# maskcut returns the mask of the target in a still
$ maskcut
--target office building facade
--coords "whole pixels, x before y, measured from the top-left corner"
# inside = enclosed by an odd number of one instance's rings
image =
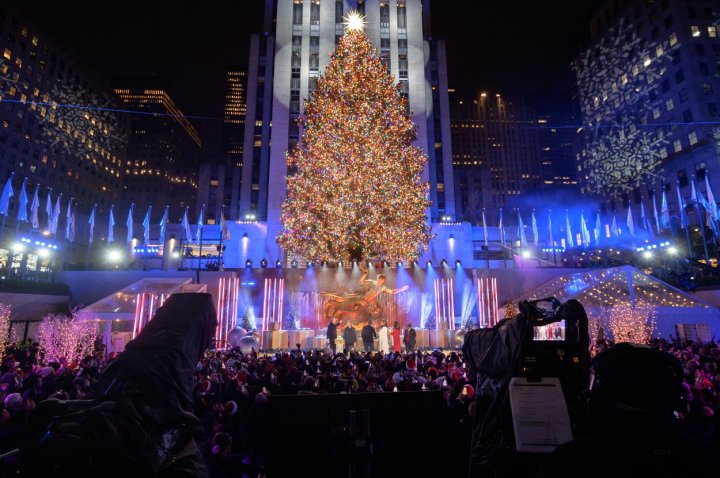
[[[156,78],[133,78],[118,80],[115,91],[125,109],[137,113],[131,113],[127,153],[124,169],[125,177],[120,203],[123,209],[135,204],[136,217],[149,206],[153,207],[154,215],[160,217],[166,206],[170,206],[170,218],[174,222],[181,218],[186,207],[190,209],[191,214],[195,213],[199,164],[197,157],[202,145],[198,132],[178,107]]]
[[[538,190],[542,186],[541,173],[540,138],[537,118],[534,112],[520,101],[508,100],[500,94],[483,92],[474,100],[453,99],[451,108],[453,152],[453,161],[455,169],[456,201],[462,206],[460,217],[476,224],[483,208],[488,218],[497,217],[499,210],[509,201],[527,192]]]
[[[576,155],[576,164],[584,193],[628,204],[646,202],[645,209],[651,208],[653,191],[666,190],[672,216],[678,216],[676,185],[685,202],[690,202],[692,177],[698,180],[697,191],[704,194],[706,172],[713,188],[720,187],[720,130],[718,124],[720,97],[720,7],[717,2],[698,0],[664,0],[654,1],[628,0],[616,2],[606,2],[591,20],[591,44],[580,54],[575,63],[582,120],[583,147]]]

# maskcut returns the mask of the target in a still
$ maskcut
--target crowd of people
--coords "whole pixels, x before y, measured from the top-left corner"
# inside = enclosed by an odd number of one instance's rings
[[[196,365],[194,372],[195,415],[203,422],[204,434],[199,440],[212,476],[235,476],[244,469],[249,470],[261,467],[264,459],[258,443],[262,436],[262,417],[270,396],[288,394],[374,393],[433,390],[441,391],[455,430],[459,436],[470,436],[475,394],[474,383],[461,352],[433,350],[415,351],[409,330],[405,329],[406,343],[398,340],[393,348],[380,351],[355,350],[355,346],[342,350],[302,350],[299,343],[294,349],[267,355],[254,350],[243,351],[239,348],[206,352]],[[67,363],[61,359],[45,362],[40,357],[36,343],[20,343],[8,348],[2,363],[0,384],[0,454],[18,447],[23,428],[38,402],[49,398],[80,399],[92,396],[98,376],[116,357],[99,352],[78,363]],[[651,345],[678,357],[684,369],[685,406],[677,415],[686,430],[710,446],[720,446],[720,399],[720,350],[715,344],[703,345],[687,341],[656,339]],[[392,331],[384,324],[376,333],[400,337],[400,328],[393,326]],[[598,345],[599,352],[611,344],[606,342]],[[345,343],[355,343],[351,336]]]

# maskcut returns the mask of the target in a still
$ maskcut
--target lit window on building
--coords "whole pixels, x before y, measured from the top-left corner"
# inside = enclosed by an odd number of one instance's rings
[[[718,36],[717,29],[717,27],[715,26],[708,26],[708,33],[709,37],[713,37],[714,38]]]
[[[688,137],[689,145],[694,145],[698,143],[697,133],[693,131],[688,134]]]
[[[694,25],[690,27],[691,29],[691,35],[694,37],[698,37],[701,35],[701,31],[699,26]]]

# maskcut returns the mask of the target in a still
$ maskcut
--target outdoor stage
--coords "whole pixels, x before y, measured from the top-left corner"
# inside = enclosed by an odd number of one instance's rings
[[[442,267],[370,268],[366,273],[358,268],[274,268],[211,272],[207,271],[129,271],[63,272],[58,279],[70,286],[74,302],[88,304],[80,313],[84,319],[99,319],[105,323],[104,334],[108,348],[119,349],[147,322],[166,297],[175,292],[207,292],[213,295],[218,314],[217,347],[228,345],[228,335],[236,326],[255,333],[262,349],[292,348],[298,343],[303,348],[320,348],[326,346],[325,331],[332,315],[351,323],[358,329],[369,320],[377,327],[385,319],[391,327],[396,320],[402,328],[409,322],[418,330],[417,346],[446,348],[460,345],[463,329],[469,326],[491,327],[504,316],[504,305],[509,301],[556,296],[561,302],[575,297],[584,305],[591,320],[602,322],[611,308],[623,305],[652,309],[656,335],[698,338],[720,334],[720,310],[687,293],[674,288],[629,266],[607,269],[467,269],[447,265]],[[386,276],[384,282],[378,280],[380,275]]]

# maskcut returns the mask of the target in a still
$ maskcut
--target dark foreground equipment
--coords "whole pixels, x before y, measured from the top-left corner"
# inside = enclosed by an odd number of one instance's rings
[[[200,422],[193,414],[192,386],[193,369],[212,337],[216,326],[216,314],[210,294],[177,294],[170,297],[136,338],[128,344],[124,352],[101,376],[96,399],[70,401],[48,400],[40,403],[31,416],[20,449],[19,462],[23,476],[72,477],[130,477],[137,476],[198,477],[208,476],[193,435],[200,427]]]

